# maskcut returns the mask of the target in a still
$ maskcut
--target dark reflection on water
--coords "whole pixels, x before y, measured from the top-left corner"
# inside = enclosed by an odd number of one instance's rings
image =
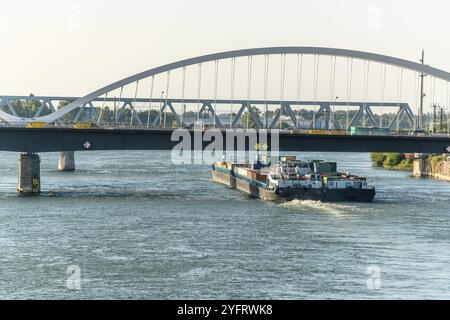
[[[2,164],[0,168],[0,298],[288,298],[450,298],[450,204],[448,200],[450,183],[412,178],[409,173],[380,170],[371,167],[368,154],[304,153],[303,158],[322,158],[339,161],[340,170],[369,176],[378,188],[374,203],[344,203],[334,204],[306,201],[271,203],[250,199],[240,193],[209,182],[209,165],[176,166],[169,163],[170,152],[127,152],[76,153],[77,171],[70,173],[56,172],[57,154],[42,154],[41,170],[43,195],[36,197],[20,197],[16,194],[18,153],[0,153]],[[66,267],[77,264],[81,270],[81,290],[71,291],[66,288]],[[367,287],[368,266],[380,267],[381,288],[375,291]]]

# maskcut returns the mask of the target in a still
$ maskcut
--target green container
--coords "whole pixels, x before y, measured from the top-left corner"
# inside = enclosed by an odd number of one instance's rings
[[[314,172],[317,173],[335,173],[337,170],[337,163],[335,162],[315,162],[314,165]]]
[[[351,127],[350,130],[350,134],[353,135],[370,135],[370,128],[360,127]]]

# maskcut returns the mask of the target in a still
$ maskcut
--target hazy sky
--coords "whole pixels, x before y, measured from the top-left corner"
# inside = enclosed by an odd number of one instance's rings
[[[326,0],[319,1],[287,0],[270,1],[258,0],[229,0],[225,1],[201,0],[130,0],[126,1],[108,0],[39,0],[3,0],[0,5],[0,36],[2,49],[0,59],[0,94],[27,94],[31,92],[41,95],[83,95],[111,82],[155,66],[198,55],[241,48],[272,46],[328,46],[376,52],[418,61],[421,48],[425,48],[428,64],[450,71],[450,18],[450,2],[433,0],[424,1]]]

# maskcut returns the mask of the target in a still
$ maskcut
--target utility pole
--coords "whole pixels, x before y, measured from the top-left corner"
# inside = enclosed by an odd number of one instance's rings
[[[443,109],[445,108],[441,107],[440,108],[440,128],[439,128],[441,132],[443,129]]]
[[[424,98],[426,95],[424,92],[424,77],[426,77],[426,74],[421,73],[420,76],[421,80],[420,87],[420,104],[418,118],[418,128],[416,129],[422,130],[424,129],[423,112]],[[424,50],[422,50],[422,56],[420,60],[421,64],[424,64],[425,62]]]

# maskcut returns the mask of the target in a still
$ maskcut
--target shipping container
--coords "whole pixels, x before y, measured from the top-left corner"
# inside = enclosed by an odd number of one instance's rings
[[[240,167],[236,168],[236,173],[242,176],[247,176],[247,171],[250,169],[246,168],[245,168]]]
[[[353,125],[350,129],[350,135],[370,135],[370,129],[365,127],[353,127]]]
[[[314,172],[317,173],[336,173],[337,169],[337,163],[335,162],[315,162],[314,165]]]
[[[267,175],[262,174],[259,170],[247,170],[247,177],[251,178],[252,179],[262,181],[266,181]]]

